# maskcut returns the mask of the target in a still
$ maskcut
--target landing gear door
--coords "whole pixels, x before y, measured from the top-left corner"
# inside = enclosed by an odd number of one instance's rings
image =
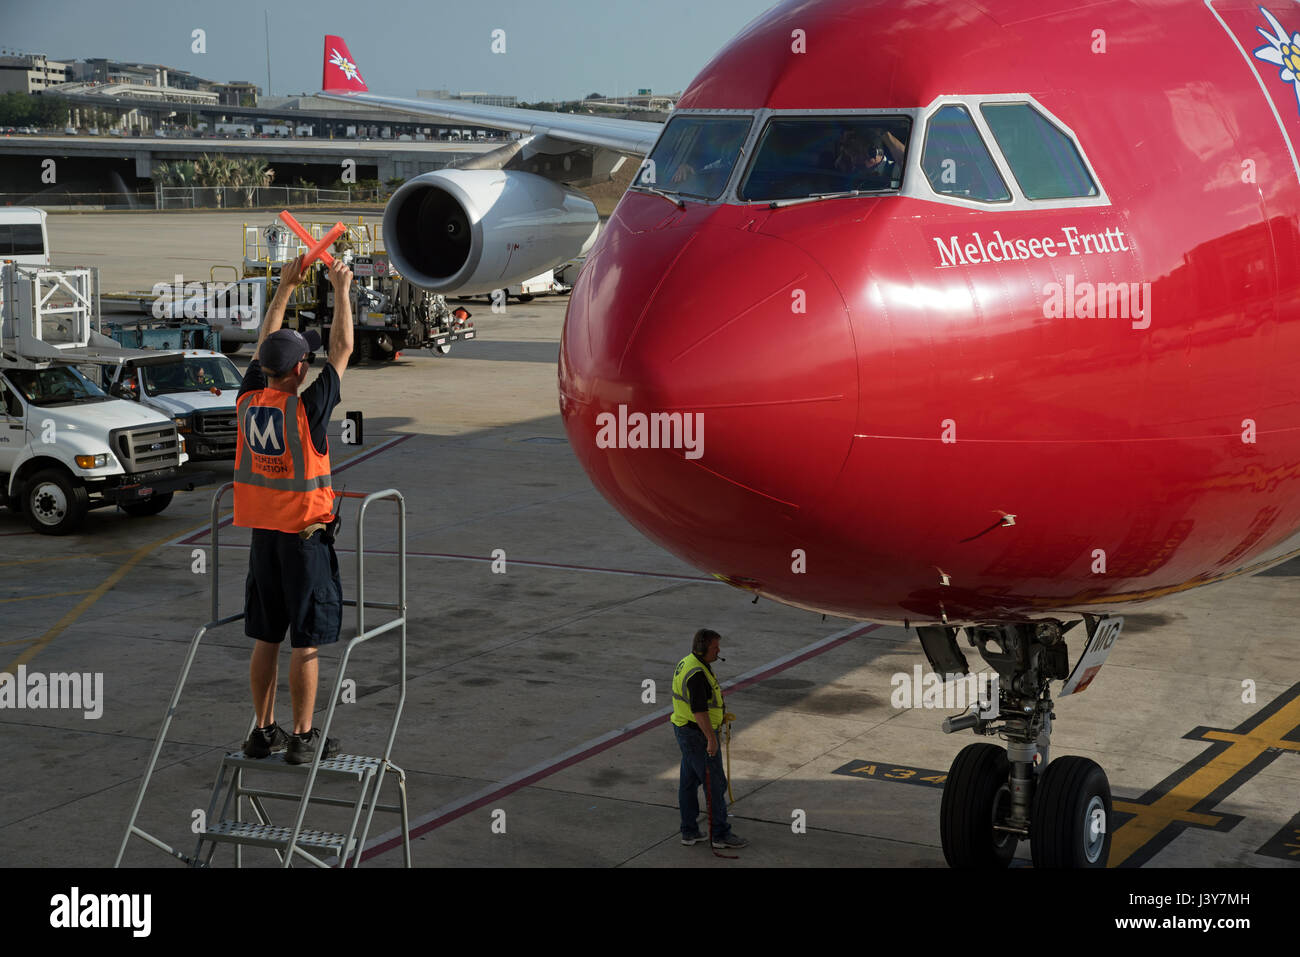
[[[1086,690],[1108,656],[1122,630],[1123,620],[1121,616],[1098,618],[1085,649],[1066,681],[1058,697],[1062,697]]]

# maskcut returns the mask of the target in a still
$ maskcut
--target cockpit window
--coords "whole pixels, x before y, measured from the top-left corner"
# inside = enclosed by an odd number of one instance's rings
[[[752,122],[751,116],[727,117],[684,115],[672,119],[632,184],[665,192],[711,200],[720,197],[729,180]]]
[[[758,142],[752,164],[740,188],[738,198],[748,201],[773,201],[867,192],[894,191],[901,185],[911,126],[911,118],[892,116],[830,116],[802,117],[780,116],[771,119]]]
[[[1071,139],[1028,103],[990,103],[981,105],[981,111],[1024,195],[1031,200],[1090,197],[1098,195],[1098,190]]]
[[[1010,193],[966,108],[960,105],[945,105],[929,119],[922,159],[922,167],[931,186],[936,193],[967,199],[994,202],[1011,200]]]

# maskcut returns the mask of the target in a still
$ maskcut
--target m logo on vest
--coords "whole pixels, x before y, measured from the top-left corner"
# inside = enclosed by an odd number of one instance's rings
[[[260,406],[250,406],[246,412],[244,433],[249,448],[256,458],[257,468],[265,472],[287,472],[290,466],[280,461],[273,461],[283,457],[286,450],[285,428],[283,411],[279,408]]]

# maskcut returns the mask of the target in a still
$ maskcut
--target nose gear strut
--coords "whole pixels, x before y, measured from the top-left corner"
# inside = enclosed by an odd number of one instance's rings
[[[1049,765],[1050,736],[1054,717],[1051,681],[1071,678],[1065,692],[1087,686],[1071,677],[1065,633],[1078,622],[1050,621],[973,625],[965,629],[967,641],[998,674],[997,701],[973,705],[966,713],[943,720],[944,733],[970,729],[979,735],[1000,737],[1006,745],[972,744],[957,754],[946,781],[941,806],[941,837],[945,858],[951,867],[994,868],[1009,866],[1019,840],[1029,839],[1035,867],[1105,867],[1110,844],[1111,794],[1104,771],[1091,759],[1064,756]],[[950,678],[968,674],[966,659],[956,643],[957,628],[936,625],[918,627],[924,651],[935,671]],[[1086,656],[1102,641],[1106,652],[1118,634],[1120,620],[1085,616],[1089,640]]]

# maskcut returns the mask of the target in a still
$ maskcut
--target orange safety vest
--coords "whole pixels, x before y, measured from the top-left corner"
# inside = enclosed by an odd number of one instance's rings
[[[234,475],[234,522],[235,526],[270,529],[296,534],[314,523],[328,523],[332,520],[333,498],[328,451],[324,454],[317,452],[311,438],[307,416],[297,395],[271,388],[247,392],[238,401],[238,439]]]

